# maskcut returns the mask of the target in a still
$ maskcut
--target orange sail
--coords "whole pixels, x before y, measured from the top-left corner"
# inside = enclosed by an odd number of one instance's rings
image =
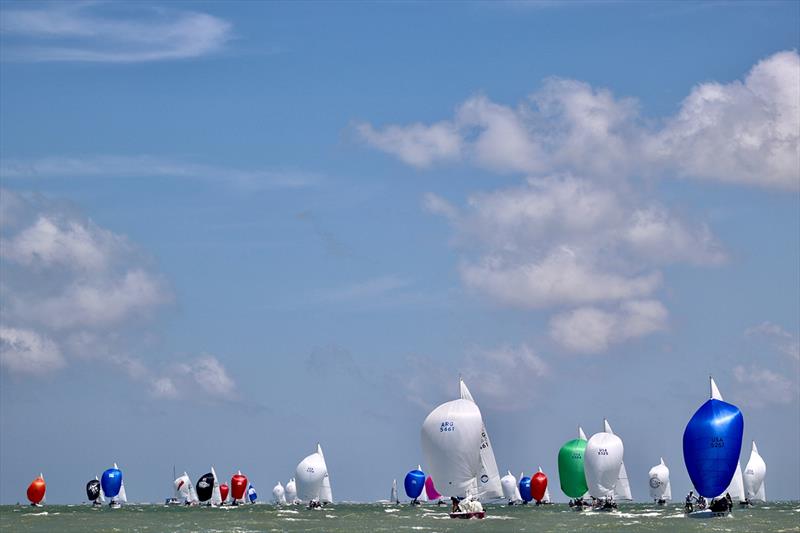
[[[27,496],[32,504],[39,504],[43,499],[45,495],[46,489],[46,484],[44,478],[40,473],[40,476],[33,480],[29,486],[27,490]]]

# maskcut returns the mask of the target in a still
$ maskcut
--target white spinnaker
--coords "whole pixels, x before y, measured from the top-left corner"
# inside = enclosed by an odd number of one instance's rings
[[[316,451],[305,458],[297,465],[295,475],[297,494],[297,498],[302,501],[307,502],[313,500],[319,500],[323,481],[327,472],[324,457]]]
[[[279,481],[278,484],[274,487],[272,491],[274,499],[276,504],[285,504],[287,503],[285,490],[282,484]]]
[[[211,505],[215,505],[216,506],[221,505],[222,501],[219,479],[217,475],[213,466],[211,468],[211,472],[214,479],[213,483],[212,494],[210,501]]]
[[[390,496],[390,502],[394,503],[398,503],[399,501],[397,489],[397,483],[396,479],[393,479]]]
[[[476,477],[481,468],[480,452],[481,434],[483,424],[479,408],[472,400],[456,399],[438,406],[424,420],[421,431],[421,444],[425,461],[436,484],[437,491],[446,497],[457,497],[476,496],[473,492],[476,488]]]
[[[190,494],[191,481],[189,477],[185,471],[183,474],[174,480],[175,491],[176,490],[179,497],[183,498],[185,502],[191,503],[191,492]]]
[[[623,461],[624,448],[621,439],[615,435],[604,431],[594,435],[588,440],[584,456],[585,475],[590,495],[596,498],[608,498],[614,496],[614,490],[618,481]]]
[[[509,470],[507,474],[501,478],[501,485],[503,493],[503,497],[510,502],[516,502],[517,501],[518,484],[517,480]]]
[[[651,468],[648,473],[650,498],[656,501],[661,500],[671,500],[671,494],[669,476],[669,470],[661,457],[660,463]],[[666,494],[669,490],[670,494]]]
[[[727,494],[730,494],[732,500],[736,502],[745,502],[745,494],[742,470],[740,465],[737,461],[737,465],[732,479],[728,487],[719,495],[717,497],[723,497]]]
[[[763,459],[760,455],[754,441],[752,443],[751,454],[743,474],[743,478],[746,498],[752,501],[756,500],[765,502],[765,485],[766,465]]]
[[[503,497],[503,491],[501,485],[499,472],[490,439],[484,424],[482,420],[480,450],[481,468],[476,478],[478,491],[481,500],[487,500]],[[473,401],[477,404],[463,380],[460,380],[460,395],[462,399]]]
[[[288,503],[294,503],[297,499],[297,495],[295,478],[291,478],[287,483],[285,487],[285,495]]]
[[[124,483],[124,478],[121,482],[121,484],[120,489],[118,494],[114,499],[119,502],[123,502],[125,503],[127,502],[127,498]],[[116,463],[114,463],[113,466],[115,469],[119,469]]]

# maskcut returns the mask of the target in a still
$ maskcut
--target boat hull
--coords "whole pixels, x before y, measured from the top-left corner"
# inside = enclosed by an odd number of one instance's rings
[[[474,518],[477,519],[481,519],[485,518],[485,511],[480,511],[478,512],[457,512],[449,514],[450,518],[459,519],[470,519]]]
[[[687,518],[700,519],[719,518],[728,516],[732,513],[725,511],[717,512],[706,509],[704,510],[696,511],[686,514]]]

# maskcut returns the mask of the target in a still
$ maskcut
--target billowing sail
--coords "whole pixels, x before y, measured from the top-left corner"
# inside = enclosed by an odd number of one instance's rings
[[[669,469],[665,464],[663,458],[660,459],[660,464],[656,465],[650,469],[648,474],[649,480],[649,486],[650,498],[656,501],[663,500],[667,501],[671,500],[671,492],[669,474]]]
[[[227,500],[230,490],[229,486],[227,484],[223,483],[219,485],[221,503],[223,503],[224,504]]]
[[[404,488],[407,496],[413,500],[417,499],[423,491],[426,477],[425,473],[418,467],[417,469],[409,471],[406,475],[404,481]]]
[[[297,499],[297,495],[295,478],[291,478],[287,483],[285,487],[285,495],[288,503],[294,503]]]
[[[390,502],[397,503],[399,503],[398,491],[397,490],[397,483],[396,479],[393,479],[391,490],[390,498]]]
[[[46,484],[42,474],[41,474],[31,482],[27,490],[27,496],[29,500],[32,504],[38,504],[44,499],[46,491]]]
[[[753,441],[749,460],[745,468],[744,475],[744,485],[746,498],[752,501],[766,501],[765,490],[765,485],[766,465],[763,459],[760,455],[754,441]]]
[[[286,492],[282,484],[279,481],[278,484],[274,487],[272,491],[274,500],[276,504],[282,505],[287,503]]]
[[[520,480],[518,485],[519,491],[522,501],[526,502],[530,502],[532,500],[531,489],[531,478],[522,474],[520,476]]]
[[[258,498],[256,490],[252,484],[250,484],[247,491],[247,495],[248,499],[251,504],[254,504]],[[285,502],[285,497],[284,499],[284,504]]]
[[[99,481],[96,478],[89,481],[86,485],[86,490],[87,498],[91,503],[99,499],[101,490]]]
[[[221,505],[223,501],[221,492],[219,479],[217,475],[213,466],[212,465],[211,472],[213,479],[212,491],[210,503],[215,506]]]
[[[324,458],[320,453],[314,452],[306,457],[297,465],[296,470],[297,497],[302,501],[320,500],[320,493],[323,481],[327,473],[327,470]]]
[[[503,492],[503,497],[510,502],[514,502],[519,501],[517,497],[518,492],[517,481],[516,477],[509,471],[506,475],[501,478],[501,485]]]
[[[532,499],[538,502],[544,501],[548,483],[547,476],[540,470],[531,477],[530,486],[531,495]]]
[[[484,423],[482,422],[481,432],[480,455],[481,467],[477,477],[477,489],[481,499],[486,500],[495,498],[499,498],[503,496],[499,473],[490,439]],[[460,398],[475,402],[469,390],[463,380],[460,380]]]
[[[205,503],[211,499],[214,485],[214,475],[210,472],[209,472],[199,478],[196,485],[196,492],[199,502]]]
[[[175,479],[174,484],[176,492],[184,499],[185,503],[193,503],[196,499],[192,491],[193,486],[189,476],[185,471],[182,475]]]
[[[465,497],[469,494],[476,497],[476,479],[481,467],[480,449],[483,423],[479,407],[472,401],[461,398],[441,404],[429,414],[424,421],[421,430],[421,444],[426,464],[436,482],[436,488],[446,496]]]
[[[232,499],[236,502],[245,503],[246,492],[248,485],[248,481],[247,477],[241,474],[241,470],[236,472],[238,473],[231,477],[230,488]]]
[[[724,496],[729,493],[733,502],[744,502],[746,498],[741,467],[737,463],[733,478],[728,487],[717,496]]]
[[[621,439],[612,433],[605,431],[594,434],[589,440],[586,445],[584,464],[586,480],[590,495],[596,498],[613,498],[615,487],[618,481],[623,461],[624,447]]]
[[[429,476],[425,479],[425,491],[427,498],[432,501],[439,500],[442,496],[436,489],[434,485],[433,479]]]
[[[579,427],[579,438],[569,441],[562,446],[558,454],[558,466],[560,485],[563,492],[571,498],[581,498],[587,493],[588,489],[584,468],[584,459],[587,442],[583,430]]]
[[[683,436],[683,448],[684,460],[691,480],[699,494],[707,498],[712,498],[723,492],[731,481],[737,469],[743,434],[743,418],[739,408],[723,400],[716,385],[711,378],[711,398],[696,411],[686,426]]]
[[[122,473],[118,468],[114,467],[104,471],[101,477],[101,487],[104,495],[112,499],[117,498],[120,492],[120,489],[122,485]]]

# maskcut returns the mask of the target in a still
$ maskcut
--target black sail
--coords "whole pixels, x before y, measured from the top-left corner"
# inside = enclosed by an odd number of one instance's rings
[[[196,490],[198,498],[200,502],[205,502],[211,499],[213,489],[214,481],[214,477],[212,473],[208,473],[199,478],[196,485]]]
[[[87,498],[92,502],[98,499],[100,495],[100,491],[101,489],[99,480],[95,479],[89,481],[86,485],[86,490]]]

